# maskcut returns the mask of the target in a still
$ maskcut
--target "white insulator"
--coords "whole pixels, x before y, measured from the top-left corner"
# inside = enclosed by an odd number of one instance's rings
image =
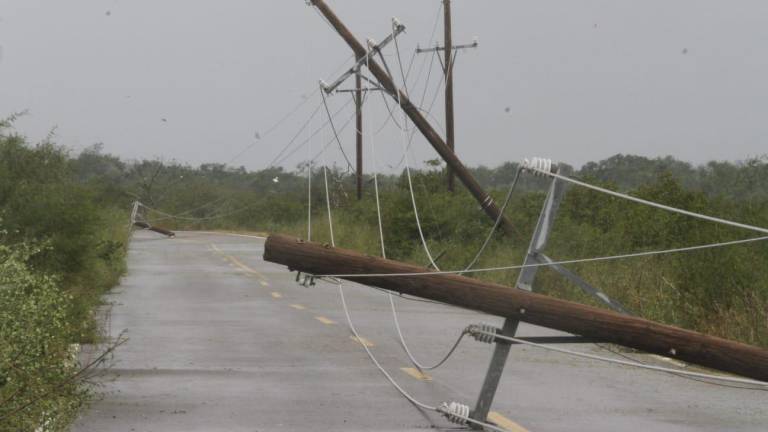
[[[479,323],[477,324],[473,324],[467,327],[466,332],[479,342],[488,343],[492,343],[495,341],[496,335],[500,328],[487,323]]]
[[[468,405],[462,404],[454,401],[449,404],[444,402],[440,407],[440,410],[450,422],[461,425],[466,425],[470,413],[470,409]]]
[[[396,17],[392,17],[392,23],[393,27],[398,28],[399,28],[401,24],[398,18]]]
[[[320,87],[324,89],[324,90],[328,88],[328,84],[323,80],[322,79],[318,81],[320,82],[319,83]]]
[[[523,168],[533,172],[535,176],[536,175],[543,176],[552,173],[553,163],[551,159],[536,157],[530,158],[532,159],[525,158],[522,164]]]

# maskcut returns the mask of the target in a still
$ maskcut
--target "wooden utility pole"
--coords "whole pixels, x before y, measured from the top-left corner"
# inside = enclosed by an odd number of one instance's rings
[[[457,275],[445,274],[391,277],[385,274],[421,273],[433,271],[425,268],[363,254],[318,243],[308,242],[289,236],[271,235],[265,243],[264,260],[288,266],[291,269],[317,275],[332,274],[352,275],[381,274],[385,276],[364,277],[344,276],[344,279],[461,307],[563,331],[569,333],[675,358],[699,365],[768,382],[768,350],[614,312]]]
[[[446,85],[445,92],[446,139],[447,146],[455,153],[454,132],[454,116],[453,93],[453,70],[452,55],[453,48],[452,43],[451,10],[451,0],[443,0],[444,6],[444,56],[445,60],[444,64]],[[452,168],[448,165],[446,169],[448,185],[448,190],[454,192],[454,177]]]
[[[443,71],[445,83],[445,112],[446,134],[446,144],[451,150],[455,152],[455,131],[454,108],[453,83],[454,61],[456,51],[461,49],[478,48],[478,43],[476,39],[472,44],[458,45],[453,45],[452,38],[452,29],[451,0],[443,0],[444,24],[444,47],[437,46],[428,48],[417,48],[417,54],[430,52],[437,53],[439,59],[441,50],[444,57],[440,59]],[[452,166],[446,167],[448,191],[454,191],[455,187],[454,183],[455,177]]]
[[[397,101],[403,110],[437,152],[453,170],[455,174],[478,202],[485,213],[494,221],[500,219],[500,226],[505,232],[513,232],[513,225],[501,212],[499,207],[490,196],[484,190],[468,170],[411,101],[405,93],[397,88],[392,78],[375,60],[369,59],[367,65],[371,73],[379,82],[384,90]],[[316,7],[351,48],[357,57],[364,57],[367,52],[365,48],[354,36],[329,7],[324,0],[310,0],[312,5]]]
[[[355,97],[356,109],[356,173],[357,195],[357,199],[361,201],[363,194],[363,122],[362,113],[363,103],[361,70],[358,68],[355,81],[356,85]]]
[[[175,237],[175,233],[172,231],[162,227],[154,226],[146,222],[140,221],[136,221],[132,224],[136,227],[149,230],[164,235],[171,238]]]

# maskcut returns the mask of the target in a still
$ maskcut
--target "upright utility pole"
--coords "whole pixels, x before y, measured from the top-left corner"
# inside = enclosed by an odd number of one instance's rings
[[[360,68],[358,68],[356,74],[355,105],[356,103],[356,173],[357,195],[357,199],[361,201],[363,194],[363,130],[362,107],[363,103],[362,94],[362,81]]]
[[[444,71],[446,83],[445,94],[446,139],[446,143],[451,150],[455,152],[454,133],[454,117],[453,94],[453,72],[452,53],[453,49],[452,42],[451,11],[451,0],[443,0],[444,6],[444,54],[445,60],[444,67]],[[446,169],[448,182],[448,190],[454,192],[454,176],[453,171],[449,165]]]
[[[446,145],[450,148],[452,152],[455,152],[455,140],[453,82],[453,76],[455,52],[461,49],[476,48],[478,44],[477,40],[470,44],[454,46],[452,40],[451,0],[443,0],[444,22],[444,47],[437,46],[429,48],[417,48],[416,53],[436,52],[439,58],[442,51],[444,57],[440,59],[443,70],[445,82],[445,112],[446,134]],[[449,191],[454,191],[455,175],[454,170],[449,164],[446,169],[448,188]]]

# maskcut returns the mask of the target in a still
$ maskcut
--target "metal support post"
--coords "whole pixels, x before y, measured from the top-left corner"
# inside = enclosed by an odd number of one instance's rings
[[[493,354],[476,405],[470,416],[475,420],[486,421],[489,412],[494,398],[507,360],[511,345],[508,341],[496,340]],[[564,193],[565,183],[553,179],[535,229],[524,264],[536,263],[536,252],[545,247],[558,209]],[[521,270],[515,287],[528,291],[533,291],[533,281],[538,267],[526,267]],[[519,321],[512,319],[506,319],[500,332],[504,336],[514,337],[518,326]]]
[[[558,264],[552,264],[554,261],[542,252],[546,245],[554,223],[555,218],[564,195],[566,184],[553,178],[549,189],[525,258],[524,265],[535,264],[550,264],[551,268],[589,294],[600,300],[617,312],[625,314],[631,314],[621,303],[608,297],[605,293],[589,284],[575,273]],[[476,405],[471,418],[485,422],[505,366],[511,346],[510,342],[502,340],[496,340],[495,349]],[[540,267],[534,266],[522,268],[515,287],[528,291],[533,291],[533,282]],[[514,337],[518,326],[518,320],[506,319],[500,333],[501,335]]]

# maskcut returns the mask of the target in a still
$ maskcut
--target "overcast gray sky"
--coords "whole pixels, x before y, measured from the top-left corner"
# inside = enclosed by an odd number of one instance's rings
[[[713,159],[735,160],[768,153],[768,1],[651,0],[566,0],[556,1],[454,0],[454,42],[464,43],[479,35],[480,49],[460,53],[456,65],[457,152],[468,165],[492,165],[529,156],[544,156],[578,165],[624,152],[649,156],[670,155],[697,163]],[[31,113],[17,123],[17,129],[37,141],[57,125],[57,141],[78,150],[101,141],[107,151],[128,158],[165,158],[191,163],[228,162],[254,169],[267,167],[321,101],[317,93],[279,128],[266,135],[265,131],[316,89],[318,79],[332,80],[339,66],[350,64],[348,47],[303,0],[221,0],[217,1],[147,0],[0,0],[0,116],[26,109]],[[383,39],[391,30],[390,18],[396,15],[409,30],[400,39],[402,61],[407,69],[416,44],[428,45],[441,0],[328,0],[330,4],[359,38]],[[402,158],[401,133],[390,123],[374,136],[387,117],[381,96],[373,94],[366,104],[366,145],[376,144],[379,168],[386,170]],[[439,88],[437,61],[427,82],[430,54],[415,58],[409,91],[417,102],[427,84],[426,106]],[[436,156],[424,140],[415,139],[410,156],[414,164]],[[309,154],[305,145],[282,163],[291,169]],[[329,97],[330,110],[340,109],[350,98],[347,94]],[[315,153],[332,136],[326,131],[309,143]],[[353,126],[340,133],[346,149],[353,151]],[[444,122],[441,96],[431,111],[437,125]],[[337,147],[329,147],[327,161],[343,161]],[[351,114],[350,106],[336,118],[339,129]],[[397,58],[389,48],[386,61],[397,71]],[[312,122],[316,128],[325,117],[323,111]],[[443,40],[440,21],[435,39]]]

